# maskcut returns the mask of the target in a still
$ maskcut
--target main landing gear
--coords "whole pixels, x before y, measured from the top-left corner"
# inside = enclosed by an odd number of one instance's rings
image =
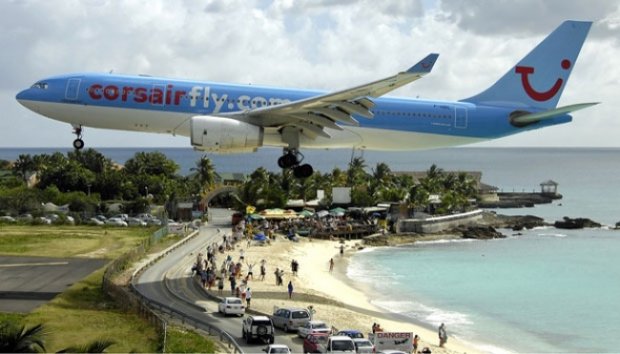
[[[314,171],[311,165],[307,164],[301,164],[304,158],[302,154],[295,149],[284,148],[284,155],[278,159],[278,166],[284,169],[289,168],[293,168],[293,173],[296,178],[306,178],[312,175]]]
[[[84,142],[82,139],[82,127],[80,126],[75,126],[73,132],[73,134],[75,134],[77,138],[73,141],[73,147],[77,150],[81,150],[84,146]]]

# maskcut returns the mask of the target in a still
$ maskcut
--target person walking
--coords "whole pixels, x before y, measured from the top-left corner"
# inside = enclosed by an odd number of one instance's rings
[[[438,329],[439,345],[439,347],[444,347],[444,345],[447,341],[447,335],[444,323],[441,323],[441,324]]]
[[[246,303],[247,308],[250,308],[251,301],[252,295],[251,288],[248,287],[245,292],[245,297]]]
[[[294,288],[292,282],[293,281],[289,281],[288,286],[288,291],[289,299],[293,298],[292,297],[292,295]]]
[[[334,265],[334,261],[332,257],[329,262],[329,271],[330,273],[333,271]]]

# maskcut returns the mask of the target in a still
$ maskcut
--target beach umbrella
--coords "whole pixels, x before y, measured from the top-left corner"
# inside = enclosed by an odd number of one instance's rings
[[[330,214],[329,213],[327,210],[322,210],[316,213],[317,218],[318,217],[321,218],[325,217]]]
[[[249,217],[251,220],[262,220],[265,218],[262,215],[258,214],[250,214]]]
[[[310,217],[314,215],[315,214],[311,211],[307,210],[303,210],[299,212],[298,215],[304,217]]]

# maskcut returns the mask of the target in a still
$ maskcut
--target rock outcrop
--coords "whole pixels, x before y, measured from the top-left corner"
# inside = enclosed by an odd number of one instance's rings
[[[601,224],[590,219],[586,218],[574,218],[564,217],[562,221],[556,221],[553,226],[560,229],[572,229],[593,228],[600,228]]]

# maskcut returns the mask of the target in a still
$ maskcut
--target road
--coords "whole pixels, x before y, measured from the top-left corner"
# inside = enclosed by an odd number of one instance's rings
[[[191,268],[199,251],[204,251],[207,245],[215,241],[220,242],[223,232],[230,233],[230,222],[231,212],[223,209],[210,209],[210,224],[200,229],[200,234],[165,257],[142,273],[134,282],[135,287],[141,294],[149,299],[166,304],[188,317],[200,319],[207,322],[228,333],[238,344],[244,352],[251,353],[259,352],[267,345],[260,343],[252,343],[248,345],[241,337],[243,317],[225,317],[217,312],[217,302],[208,298],[203,290],[194,281],[191,276]],[[302,352],[301,340],[296,338],[296,334],[285,333],[276,329],[276,336],[275,343],[288,345],[293,352]]]

